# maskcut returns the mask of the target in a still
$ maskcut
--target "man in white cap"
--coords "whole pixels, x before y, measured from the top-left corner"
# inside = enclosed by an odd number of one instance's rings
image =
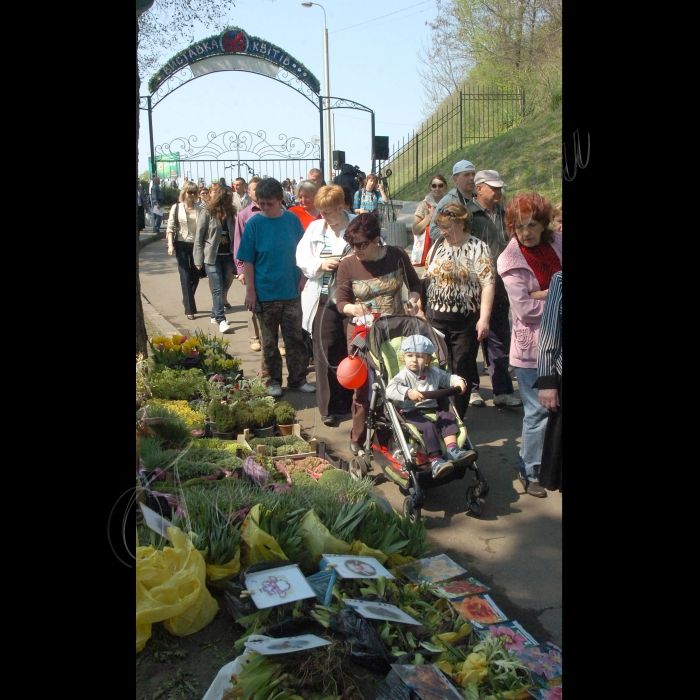
[[[453,166],[453,172],[452,179],[456,186],[443,196],[434,211],[430,226],[430,236],[432,241],[436,240],[441,236],[439,227],[435,223],[435,218],[439,209],[443,207],[450,202],[457,201],[466,206],[469,201],[471,201],[473,194],[475,174],[475,167],[469,160],[461,160]]]
[[[489,337],[484,341],[484,351],[488,359],[488,371],[492,384],[495,406],[522,406],[522,401],[515,396],[511,377],[508,371],[511,332],[508,317],[510,308],[508,296],[501,277],[496,273],[495,294],[490,321]],[[502,190],[506,185],[496,170],[483,170],[476,173],[474,181],[477,194],[466,206],[472,218],[472,235],[480,239],[489,246],[494,264],[509,242],[505,225],[505,212],[501,203],[503,196]],[[469,405],[478,405],[477,398],[483,406],[483,400],[477,392],[475,397],[473,387]]]

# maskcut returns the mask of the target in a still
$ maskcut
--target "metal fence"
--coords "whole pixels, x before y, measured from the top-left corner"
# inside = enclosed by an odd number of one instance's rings
[[[525,114],[525,97],[523,89],[516,87],[506,90],[497,87],[465,86],[455,94],[453,101],[443,106],[415,131],[397,143],[384,166],[392,170],[390,185],[394,196],[400,198],[402,189],[419,181],[422,176],[431,171],[454,151],[504,133],[522,120]]]

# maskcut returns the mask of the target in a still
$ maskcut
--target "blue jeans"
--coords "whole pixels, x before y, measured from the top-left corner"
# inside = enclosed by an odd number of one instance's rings
[[[151,212],[151,214],[153,221],[153,233],[157,233],[159,232],[162,219],[162,215],[157,215]]]
[[[530,481],[537,481],[538,479],[548,415],[548,410],[540,405],[538,399],[538,389],[532,387],[538,379],[537,368],[528,368],[514,367],[516,374],[520,396],[523,402],[524,414],[520,454],[518,463],[520,476]]]
[[[209,264],[205,263],[205,268],[211,283],[212,297],[213,305],[211,315],[219,323],[226,320],[223,303],[223,292],[228,289],[232,278],[235,273],[235,264],[231,255],[217,256],[216,264]]]

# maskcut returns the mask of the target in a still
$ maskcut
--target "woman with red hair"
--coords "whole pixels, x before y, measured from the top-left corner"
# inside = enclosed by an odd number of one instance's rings
[[[499,257],[497,267],[509,296],[513,324],[510,357],[510,363],[515,369],[519,390],[524,406],[524,417],[519,462],[519,480],[527,493],[540,498],[547,496],[545,489],[538,482],[548,411],[538,402],[537,377],[537,347],[541,321],[551,279],[555,272],[562,270],[562,233],[551,230],[552,206],[548,200],[535,193],[517,195],[508,203],[505,214],[507,234],[511,240]]]

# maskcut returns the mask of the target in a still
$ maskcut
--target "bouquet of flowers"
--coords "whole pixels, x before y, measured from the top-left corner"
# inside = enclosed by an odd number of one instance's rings
[[[239,373],[241,364],[241,359],[232,357],[228,352],[230,341],[198,331],[194,333],[201,355],[200,366],[207,374],[212,373],[225,376]]]

